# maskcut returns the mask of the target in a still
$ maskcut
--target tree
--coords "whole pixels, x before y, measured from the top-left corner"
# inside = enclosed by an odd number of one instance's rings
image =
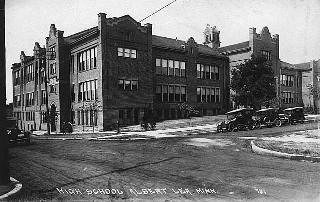
[[[199,113],[199,111],[194,109],[194,107],[184,102],[185,103],[182,103],[178,105],[180,110],[183,112],[184,112],[185,117],[190,119],[189,125],[190,124],[191,126],[191,120],[192,116],[198,115]]]
[[[263,103],[276,97],[276,91],[274,74],[272,69],[265,58],[252,56],[251,59],[233,69],[232,72],[231,89],[236,92],[235,99],[236,105],[241,105],[253,107],[255,109],[260,108]]]

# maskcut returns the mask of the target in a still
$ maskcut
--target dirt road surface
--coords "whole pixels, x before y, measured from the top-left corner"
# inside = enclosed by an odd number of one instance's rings
[[[270,128],[259,130],[234,133],[193,135],[181,137],[143,140],[129,141],[48,140],[39,140],[33,139],[31,145],[20,145],[10,148],[10,161],[11,175],[23,184],[22,190],[17,194],[8,199],[25,201],[44,200],[79,200],[86,201],[90,200],[117,201],[232,201],[315,201],[320,200],[320,163],[315,163],[289,160],[258,155],[251,152],[247,140],[238,138],[242,136],[281,135],[282,131],[297,130],[296,126],[286,126],[279,128]]]

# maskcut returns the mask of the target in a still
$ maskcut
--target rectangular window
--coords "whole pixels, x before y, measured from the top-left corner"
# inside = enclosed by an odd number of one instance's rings
[[[168,75],[168,67],[167,60],[163,59],[162,60],[162,74],[164,75]]]
[[[187,95],[186,91],[186,87],[185,86],[181,86],[181,100],[182,102],[186,102],[186,93]]]
[[[181,77],[185,77],[186,75],[186,71],[185,62],[180,62],[181,76]]]
[[[197,64],[197,78],[201,78],[201,65],[199,64]]]
[[[211,89],[210,88],[206,88],[206,95],[207,99],[206,97],[206,102],[210,102],[211,96]]]
[[[174,102],[174,86],[169,86],[169,102]]]
[[[205,77],[206,79],[210,79],[210,66],[206,65],[205,68]]]
[[[46,90],[42,90],[42,95],[41,104],[46,104],[47,103],[47,99]]]
[[[156,88],[156,99],[158,102],[162,102],[162,86],[161,85],[157,85]]]
[[[175,102],[180,102],[181,100],[181,95],[180,86],[175,86],[175,90],[174,88],[175,92]]]
[[[137,58],[136,50],[132,49],[131,50],[131,58],[135,58],[133,59]]]
[[[118,81],[118,88],[123,90],[124,88],[124,80],[120,79]]]
[[[87,61],[86,59],[87,67],[87,69],[92,69],[91,65],[90,64],[90,59],[91,61],[90,57],[91,59],[90,53],[91,53],[90,49],[86,51],[87,55],[86,53],[87,57]]]
[[[220,101],[220,88],[216,88],[215,91],[216,98],[216,102],[219,103]]]
[[[214,78],[215,80],[219,80],[220,79],[219,76],[219,67],[217,66],[214,67],[214,71],[215,77]]]
[[[215,88],[211,88],[210,91],[211,89],[210,97],[211,95],[211,102],[216,102],[215,97]]]
[[[124,55],[124,49],[122,48],[118,48],[118,55],[119,57],[123,57]]]
[[[131,84],[130,80],[125,80],[124,82],[125,88],[124,86],[125,90],[131,90]]]
[[[201,88],[199,87],[197,87],[197,102],[199,102],[200,104],[201,100]]]
[[[173,60],[168,60],[169,74],[169,76],[173,76],[174,74],[174,65]]]
[[[205,102],[206,101],[206,97],[205,90],[207,88],[201,87],[201,102]]]
[[[204,79],[205,77],[205,69],[204,65],[201,64],[201,78]]]
[[[163,93],[163,102],[168,102],[168,86],[167,85],[163,85],[162,87]]]
[[[161,59],[158,59],[157,57],[156,62],[156,74],[160,75],[162,70],[160,69],[162,68],[161,65]]]
[[[180,75],[180,70],[179,63],[181,62],[177,61],[174,61],[174,75],[179,77]]]
[[[271,53],[268,51],[262,50],[261,52],[262,58],[263,56],[266,60],[270,61],[271,59]]]
[[[124,49],[124,57],[130,57],[130,54],[131,50],[129,49]]]
[[[78,101],[82,101],[83,99],[83,83],[79,83],[78,97]]]
[[[133,92],[134,91],[138,90],[138,81],[137,80],[133,80],[131,81],[132,87]]]

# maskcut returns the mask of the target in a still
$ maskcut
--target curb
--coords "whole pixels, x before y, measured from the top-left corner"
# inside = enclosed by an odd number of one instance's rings
[[[14,189],[13,189],[7,193],[0,196],[0,200],[4,199],[5,198],[9,197],[9,196],[14,194],[21,190],[22,186],[22,184],[18,181],[12,177],[10,177],[11,184],[12,183],[16,184],[15,185]]]
[[[320,162],[320,157],[316,157],[308,156],[293,154],[279,152],[266,149],[262,148],[259,147],[255,145],[253,140],[251,140],[251,148],[253,152],[258,154],[272,156],[276,157],[289,159],[292,160],[303,160],[315,162]]]

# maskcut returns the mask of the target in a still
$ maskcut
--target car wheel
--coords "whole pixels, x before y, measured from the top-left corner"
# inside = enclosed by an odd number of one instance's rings
[[[275,126],[280,127],[282,124],[281,120],[277,119],[275,121],[274,120]]]
[[[260,129],[261,127],[261,123],[259,122],[255,122],[254,126],[256,129]]]
[[[228,126],[228,130],[229,132],[233,132],[235,129],[235,125],[232,123],[231,122]]]

